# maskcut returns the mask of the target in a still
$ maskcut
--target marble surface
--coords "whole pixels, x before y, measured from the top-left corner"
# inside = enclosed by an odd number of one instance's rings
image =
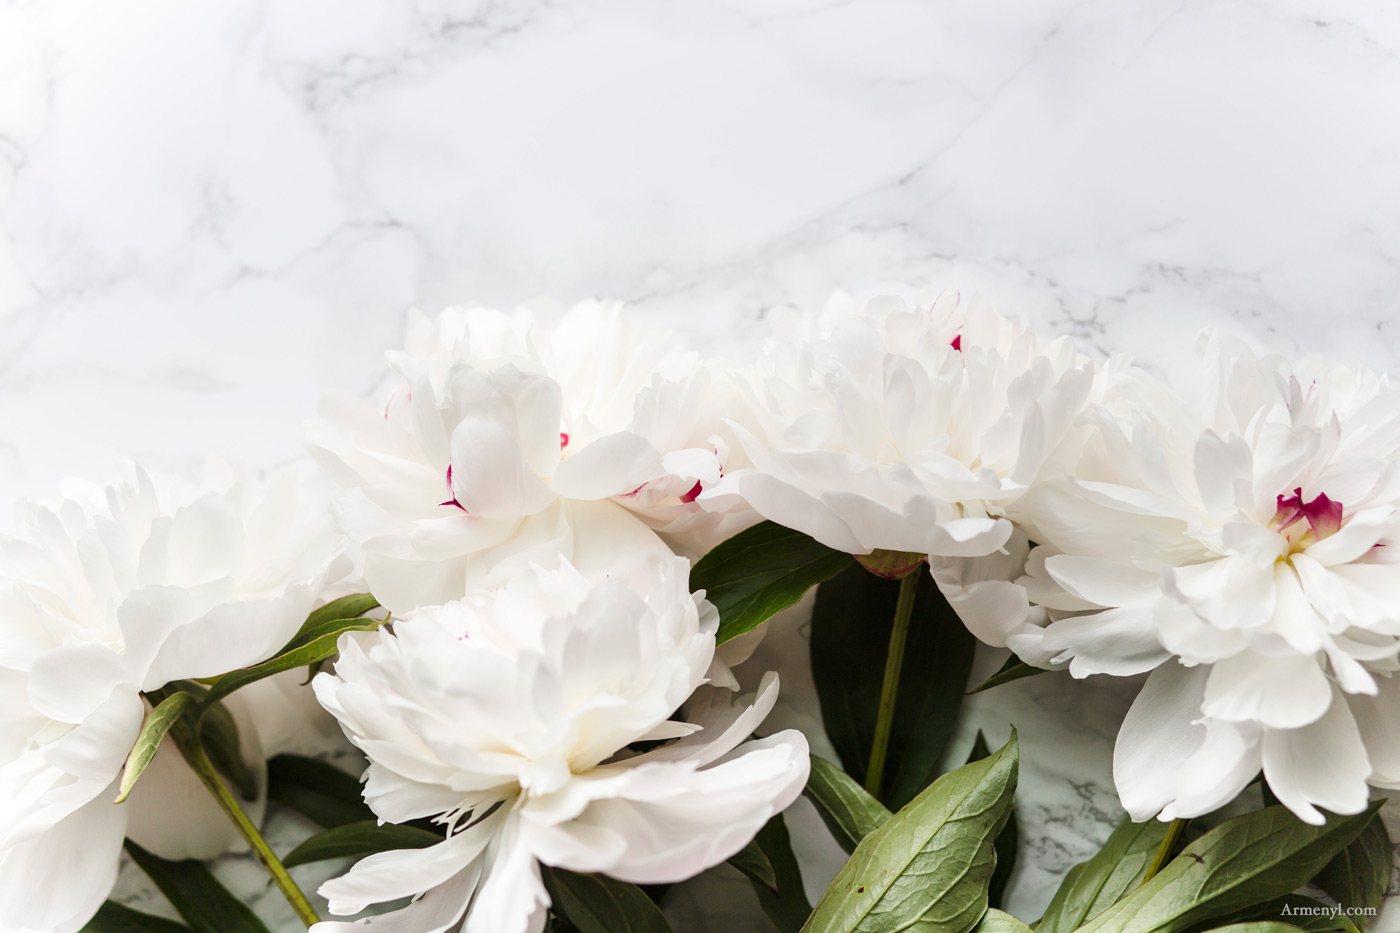
[[[819,304],[836,287],[859,293],[944,284],[987,294],[1000,309],[1079,337],[1094,354],[1124,349],[1173,380],[1189,367],[1195,330],[1211,324],[1238,329],[1260,346],[1392,368],[1400,341],[1392,322],[1400,289],[1400,8],[1380,2],[1189,0],[953,2],[762,0],[758,2],[338,0],[0,3],[0,500],[51,493],[64,474],[104,478],[122,457],[178,469],[212,453],[266,466],[298,456],[302,423],[325,388],[370,391],[409,306],[619,296],[708,340],[743,340],[762,310],[777,303]],[[961,729],[1023,727],[1027,770],[1018,806],[1026,839],[1011,909],[1034,918],[1064,871],[1096,847],[1116,818],[1108,750],[1133,684],[1076,683],[1051,675],[986,694]],[[227,859],[218,871],[243,892],[264,889],[250,861]],[[270,831],[288,846],[306,827],[281,814]],[[281,929],[295,927],[274,895],[258,907]],[[744,890],[716,879],[739,913]],[[124,895],[152,901],[128,872]]]

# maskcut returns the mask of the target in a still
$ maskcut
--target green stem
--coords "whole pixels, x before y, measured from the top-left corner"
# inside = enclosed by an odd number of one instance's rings
[[[1185,819],[1175,819],[1171,823],[1151,862],[1148,867],[1141,883],[1145,884],[1158,874],[1171,859],[1173,850],[1176,846],[1189,821]]]
[[[250,846],[255,856],[280,890],[299,918],[308,928],[320,920],[313,907],[220,777],[201,745],[182,722],[172,730],[171,735],[190,766]]]
[[[906,641],[921,576],[917,570],[901,578],[896,609],[888,647],[879,707],[865,783],[866,790],[877,799],[881,796],[885,766],[889,745]]]

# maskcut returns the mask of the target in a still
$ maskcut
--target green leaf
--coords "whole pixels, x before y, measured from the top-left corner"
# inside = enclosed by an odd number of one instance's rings
[[[1038,667],[1022,662],[1013,655],[996,673],[968,692],[968,695],[979,693],[988,689],[1031,676],[1048,672],[1048,669]]]
[[[308,625],[273,657],[265,661],[222,675],[211,687],[205,702],[211,703],[246,685],[288,670],[318,663],[334,654],[339,637],[348,631],[375,631],[383,622],[373,619],[350,618],[328,620],[315,625]]]
[[[798,933],[813,910],[806,896],[798,863],[793,853],[789,836],[782,813],[771,818],[753,840],[773,867],[776,883],[772,888],[760,884],[751,878],[751,884],[763,910],[781,933]]]
[[[1014,808],[1008,815],[1006,822],[997,836],[994,845],[997,857],[997,863],[988,886],[988,902],[995,908],[1001,904],[1004,893],[1017,859],[1019,847],[1019,830]],[[968,763],[986,758],[991,752],[983,735],[979,730],[968,758]]]
[[[724,541],[704,556],[690,572],[690,589],[705,589],[706,597],[718,610],[721,619],[716,643],[721,643],[752,630],[778,612],[794,604],[813,586],[854,565],[851,555],[831,549],[800,533],[770,522],[763,522]]]
[[[288,868],[328,859],[347,857],[360,858],[379,852],[400,849],[424,848],[444,841],[444,836],[414,826],[391,824],[379,825],[377,820],[367,820],[334,827],[304,840],[281,861]]]
[[[889,638],[900,582],[883,580],[855,565],[819,586],[813,613],[810,646],[813,676],[826,729],[846,772],[863,785],[874,734]],[[885,773],[887,777],[882,802],[896,810],[920,793],[938,773],[939,760],[956,723],[976,641],[945,601],[930,575],[921,576],[906,646]]]
[[[776,893],[779,888],[774,868],[766,855],[756,841],[752,841],[728,860],[729,864],[738,869],[755,883]]]
[[[155,856],[128,839],[124,845],[133,859],[158,887],[194,933],[270,933],[251,910],[220,884],[202,863],[194,860],[172,861]]]
[[[1379,908],[1388,889],[1393,867],[1393,850],[1383,821],[1378,812],[1366,825],[1354,840],[1328,863],[1313,881],[1339,904],[1349,908]]]
[[[189,928],[175,921],[142,913],[108,899],[99,909],[96,914],[78,933],[190,933]]]
[[[864,839],[830,885],[803,929],[806,933],[880,933],[896,930],[924,933],[966,933],[974,928],[987,910],[987,887],[996,865],[994,841],[1010,813],[1017,779],[1019,752],[1015,731],[1005,746],[991,756],[964,766],[939,778],[919,796]]]
[[[1173,933],[1290,893],[1312,878],[1362,831],[1381,803],[1377,802],[1357,816],[1334,816],[1321,828],[1304,823],[1284,807],[1269,807],[1228,820],[1185,847],[1159,874],[1080,929],[1085,933]]]
[[[121,803],[127,800],[138,779],[156,755],[166,735],[183,713],[194,705],[195,698],[188,693],[176,692],[163,700],[145,715],[143,723],[133,746],[128,754],[119,786],[119,793],[114,802]]]
[[[362,797],[362,786],[357,778],[326,763],[299,755],[282,754],[268,761],[269,798],[296,810],[325,828],[377,819]]]
[[[1100,850],[1089,859],[1070,869],[1036,927],[1038,933],[1070,933],[1097,916],[1140,885],[1147,868],[1163,839],[1169,824],[1154,819],[1138,824],[1125,816]]]
[[[835,765],[813,754],[808,781],[803,791],[813,802],[826,825],[836,840],[848,853],[853,851],[863,838],[890,818],[890,811],[866,791],[861,785]]]
[[[671,928],[655,903],[637,886],[600,875],[576,873],[541,865],[544,884],[551,898],[553,911],[563,916],[581,933],[670,933]]]
[[[322,627],[327,623],[337,620],[360,618],[381,605],[370,593],[348,595],[332,601],[312,612],[294,638],[294,641],[300,638],[309,630]]]
[[[211,760],[221,773],[227,777],[245,800],[254,800],[257,796],[256,779],[244,760],[237,725],[232,715],[222,702],[215,701],[211,703],[206,699],[200,713],[199,732],[200,740]]]
[[[1256,921],[1229,925],[1229,926],[1215,928],[1215,933],[1298,933],[1300,928],[1288,923],[1280,921]]]
[[[1032,933],[1031,927],[1013,916],[995,908],[989,908],[981,920],[974,929],[974,933]]]

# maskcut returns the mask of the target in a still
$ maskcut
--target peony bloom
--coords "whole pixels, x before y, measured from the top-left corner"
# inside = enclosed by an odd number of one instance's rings
[[[961,306],[955,292],[944,292],[929,308],[914,308],[897,298],[879,298],[860,306],[839,295],[820,316],[804,318],[781,310],[771,315],[773,335],[749,384],[755,399],[753,424],[735,427],[752,468],[732,470],[700,496],[701,504],[729,507],[740,500],[765,517],[803,532],[828,545],[857,555],[879,550],[908,553],[913,561],[926,554],[940,587],[974,630],[979,615],[1029,614],[1024,591],[1007,582],[1021,573],[1027,549],[1019,500],[1048,471],[1096,387],[1095,370],[1066,337],[1044,344],[1022,323],[1007,322],[977,300]]]
[[[1125,419],[1098,413],[1098,432],[1075,479],[1046,484],[1032,499],[1042,547],[1032,554],[1024,585],[1055,619],[1045,627],[1013,625],[1006,642],[1033,664],[1068,665],[1073,675],[1152,673],[1121,728],[1115,755],[1115,778],[1125,807],[1135,819],[1189,817],[1209,812],[1231,799],[1261,770],[1278,799],[1308,822],[1322,823],[1319,807],[1338,813],[1358,813],[1368,802],[1368,785],[1400,787],[1400,591],[1400,395],[1374,374],[1329,368],[1312,358],[1294,367],[1278,357],[1257,358],[1238,341],[1206,335],[1201,344],[1206,374],[1203,413],[1197,418],[1158,387],[1156,403]]]
[[[118,777],[147,709],[140,693],[179,680],[213,676],[267,658],[293,635],[331,583],[348,569],[324,511],[301,508],[295,479],[284,475],[261,495],[239,482],[218,491],[183,490],[154,480],[138,468],[123,483],[20,515],[18,536],[0,542],[0,702],[7,714],[0,735],[0,913],[9,929],[72,932],[86,924],[113,886],[124,834],[167,857],[211,857],[232,845],[238,836],[180,757],[168,747],[158,754],[127,803],[115,805]],[[261,767],[258,735],[245,717],[240,735],[247,760]],[[239,695],[228,698],[236,719],[246,710]]]
[[[389,631],[343,636],[335,675],[320,674],[313,683],[317,696],[371,761],[365,780],[365,800],[386,823],[432,817],[447,829],[446,840],[429,848],[372,854],[320,888],[334,914],[354,914],[373,904],[415,895],[409,907],[367,921],[369,928],[444,930],[466,917],[466,933],[539,933],[549,905],[539,865],[603,874],[635,883],[666,883],[688,878],[738,852],[772,816],[794,800],[807,780],[808,752],[804,736],[792,730],[745,742],[776,701],[777,675],[767,676],[751,706],[734,705],[728,692],[704,684],[714,660],[715,612],[688,589],[686,560],[645,554],[593,584],[565,561],[552,571],[532,566],[498,590],[471,593],[462,601],[416,612]],[[363,929],[350,922],[324,922],[317,933]],[[646,752],[635,743],[663,743]]]
[[[696,360],[663,336],[634,329],[617,306],[586,302],[542,326],[530,311],[450,310],[432,322],[417,313],[411,318],[406,350],[389,355],[401,381],[383,407],[346,397],[328,397],[310,431],[318,458],[344,489],[335,506],[342,528],[366,550],[366,576],[374,594],[396,613],[461,597],[471,586],[495,584],[540,556],[560,551],[581,564],[613,551],[650,547],[664,552],[658,533],[682,552],[698,553],[742,527],[750,518],[711,514],[694,503],[703,488],[721,478],[728,454],[719,411],[721,385]]]

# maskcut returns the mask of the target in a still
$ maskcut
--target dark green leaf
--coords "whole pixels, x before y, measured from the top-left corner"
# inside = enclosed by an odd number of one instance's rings
[[[793,853],[789,836],[782,814],[777,814],[759,831],[754,841],[772,866],[776,880],[775,890],[751,880],[751,884],[763,910],[781,933],[797,933],[813,910],[806,896],[798,863]]]
[[[1156,876],[1080,929],[1086,933],[1173,933],[1288,894],[1312,878],[1362,831],[1379,806],[1379,801],[1357,816],[1334,816],[1321,828],[1304,823],[1285,808],[1270,807],[1230,819],[1191,843]]]
[[[717,546],[702,558],[690,572],[691,590],[705,589],[706,597],[719,611],[720,624],[716,642],[721,643],[752,630],[778,612],[796,603],[808,589],[855,564],[852,556],[827,547],[800,533],[770,522],[763,522],[736,535]]]
[[[202,707],[199,728],[200,740],[211,760],[221,773],[225,775],[246,801],[257,797],[256,779],[244,760],[237,725],[231,714],[222,702],[215,701],[211,703]]]
[[[1148,866],[1165,836],[1169,824],[1153,819],[1138,824],[1125,816],[1101,849],[1089,859],[1070,869],[1036,927],[1038,933],[1069,933],[1085,924],[1139,886]]]
[[[1393,865],[1393,850],[1383,821],[1377,813],[1354,840],[1328,863],[1316,878],[1315,883],[1339,904],[1349,908],[1379,908],[1390,883]]]
[[[1298,933],[1300,928],[1288,923],[1280,921],[1257,921],[1229,925],[1229,926],[1215,928],[1215,933]]]
[[[194,933],[268,933],[267,929],[251,910],[220,884],[202,863],[194,860],[171,861],[156,857],[128,839],[125,847],[133,859],[158,887]]]
[[[848,853],[853,851],[863,838],[890,818],[890,811],[869,794],[861,785],[835,765],[817,756],[811,756],[811,768],[804,792],[814,803],[819,813],[836,840]]]
[[[670,927],[658,907],[635,885],[622,882],[601,875],[583,874],[541,866],[544,883],[551,898],[553,911],[563,916],[581,933],[669,933]]]
[[[1032,933],[1031,927],[1013,916],[995,908],[989,908],[981,920],[974,929],[974,933]]]
[[[362,799],[362,786],[357,778],[321,761],[296,755],[285,754],[274,757],[268,762],[269,798],[296,810],[322,826],[332,827],[375,819],[375,815]]]
[[[1017,859],[1019,847],[1019,830],[1014,807],[1008,815],[1006,822],[997,836],[994,845],[997,857],[997,863],[988,886],[988,903],[994,908],[1001,906],[1004,893]],[[979,730],[968,758],[968,763],[986,758],[991,753],[983,735]]]
[[[413,826],[390,824],[379,825],[377,820],[368,820],[334,827],[305,840],[282,860],[287,868],[328,859],[346,857],[361,858],[374,853],[398,849],[423,848],[442,842],[445,837]]]
[[[193,706],[196,698],[185,692],[176,692],[163,700],[146,714],[136,740],[127,757],[119,786],[119,793],[114,802],[121,803],[127,800],[136,782],[157,753],[166,735],[179,719],[181,714]]]
[[[900,583],[880,579],[856,565],[819,586],[813,614],[810,646],[813,675],[826,729],[846,772],[863,785],[877,716],[887,650]],[[945,601],[929,574],[921,575],[898,690],[882,802],[896,810],[912,799],[937,775],[940,757],[955,725],[973,655],[975,640]]]
[[[1041,668],[1022,662],[1013,655],[996,673],[968,692],[968,696],[991,688],[1031,676],[1047,672],[1046,668]]]
[[[220,677],[210,689],[206,702],[211,703],[246,685],[287,670],[314,664],[333,655],[340,635],[353,631],[373,631],[383,623],[372,619],[351,618],[347,619],[332,619],[313,626],[308,625],[290,642],[273,657],[264,662],[230,672]]]
[[[189,928],[175,921],[142,913],[109,900],[102,905],[94,916],[78,933],[190,933]]]
[[[752,841],[728,860],[729,864],[738,869],[755,883],[776,893],[778,886],[774,868],[766,855],[756,841]]]
[[[947,773],[863,840],[829,887],[804,928],[805,933],[885,933],[894,929],[922,933],[966,933],[974,928],[987,910],[987,887],[996,864],[994,842],[1011,810],[1018,770],[1018,744],[1014,731],[1008,743],[995,754]]]

